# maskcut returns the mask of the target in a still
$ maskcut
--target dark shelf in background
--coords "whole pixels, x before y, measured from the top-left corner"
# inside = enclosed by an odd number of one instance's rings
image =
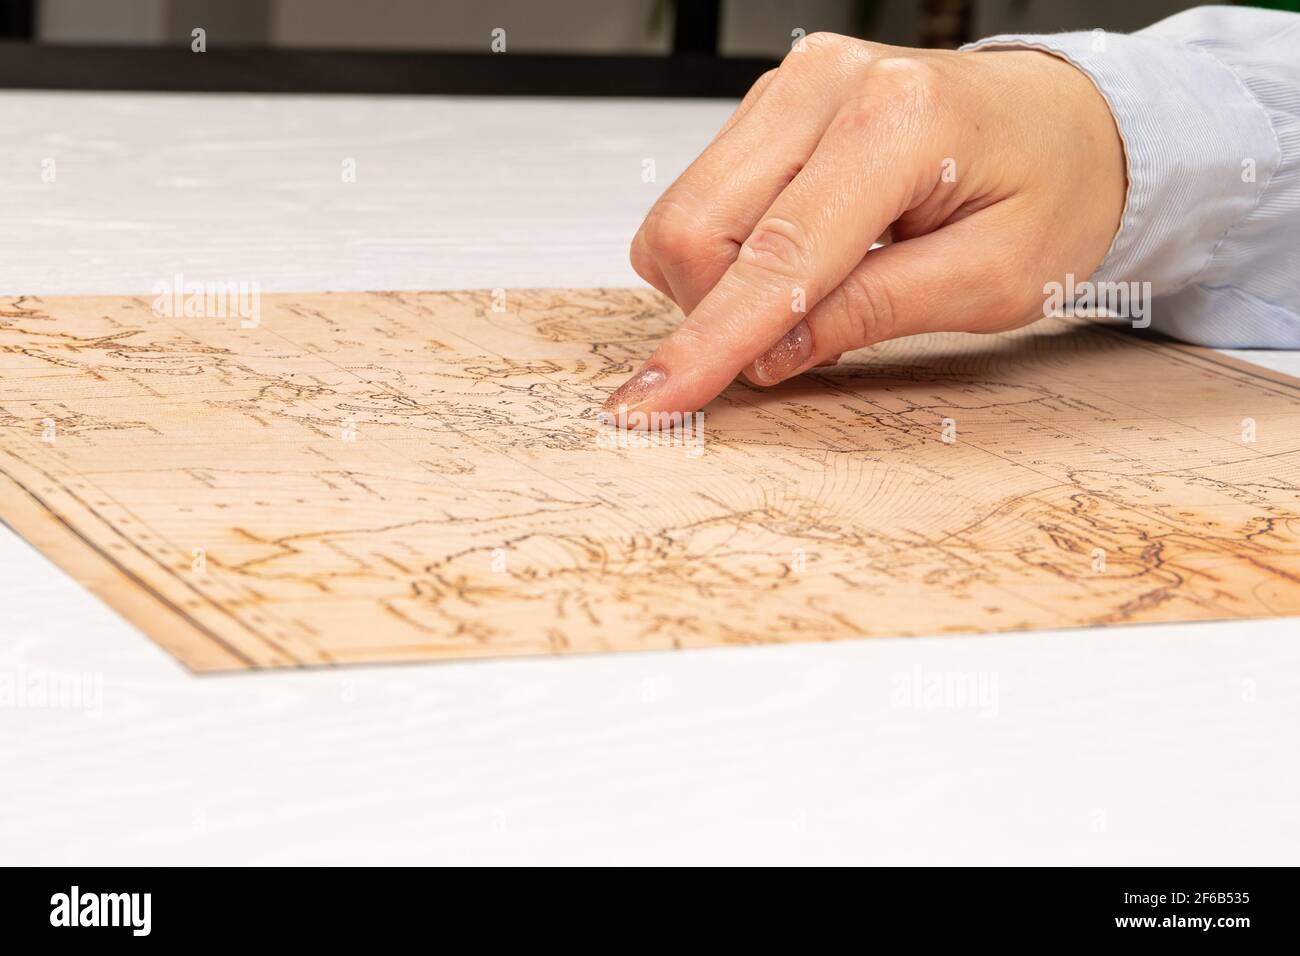
[[[741,97],[760,74],[776,65],[774,59],[724,58],[704,53],[683,53],[666,56],[615,56],[296,50],[261,48],[223,48],[195,54],[187,48],[42,44],[0,40],[0,87],[13,89],[219,92],[675,97]]]

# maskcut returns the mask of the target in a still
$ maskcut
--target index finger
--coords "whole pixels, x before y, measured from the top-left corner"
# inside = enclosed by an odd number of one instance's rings
[[[778,197],[743,244],[738,257],[686,321],[662,343],[644,367],[610,397],[604,408],[657,412],[693,412],[718,395],[743,369],[774,347],[811,351],[812,342],[801,315],[842,282],[888,225],[921,200],[935,184],[939,164],[930,154],[934,137],[926,135],[934,111],[931,106],[932,74],[924,60],[884,60],[867,80],[867,93],[839,109],[807,164]]]

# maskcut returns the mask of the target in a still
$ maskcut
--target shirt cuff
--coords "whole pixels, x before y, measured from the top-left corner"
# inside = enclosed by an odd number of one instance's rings
[[[1267,114],[1232,70],[1208,52],[1171,39],[1096,31],[1048,35],[1001,35],[968,44],[963,50],[1034,49],[1060,56],[1089,76],[1110,106],[1124,147],[1128,177],[1127,198],[1119,229],[1094,281],[1150,281],[1152,296],[1167,295],[1190,284],[1209,264],[1218,245],[1256,205],[1279,161],[1279,148]]]

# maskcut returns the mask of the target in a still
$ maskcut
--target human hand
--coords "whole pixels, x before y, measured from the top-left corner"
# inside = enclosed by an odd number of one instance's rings
[[[841,353],[900,336],[943,330],[994,332],[1021,326],[1042,315],[1045,283],[1090,277],[1105,256],[1119,225],[1127,191],[1123,148],[1107,103],[1086,75],[1059,57],[1031,50],[956,52],[896,48],[829,34],[812,34],[756,84],[709,147],[658,200],[633,240],[630,259],[638,274],[679,306],[688,317],[605,405],[647,412],[693,412],[718,395],[739,373],[764,386],[838,359]],[[867,252],[879,237],[889,244]]]

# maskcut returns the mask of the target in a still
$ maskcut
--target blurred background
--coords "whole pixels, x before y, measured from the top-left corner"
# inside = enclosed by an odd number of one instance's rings
[[[733,96],[788,49],[801,32],[834,31],[901,45],[949,47],[989,34],[1101,28],[1128,32],[1195,4],[1171,0],[555,0],[135,0],[0,0],[0,86],[39,88],[214,89],[282,91],[630,94]],[[176,54],[191,54],[195,29],[202,29],[209,62],[181,61]],[[524,59],[507,70],[484,59],[504,53]],[[1268,5],[1296,9],[1300,0],[1272,0]]]

